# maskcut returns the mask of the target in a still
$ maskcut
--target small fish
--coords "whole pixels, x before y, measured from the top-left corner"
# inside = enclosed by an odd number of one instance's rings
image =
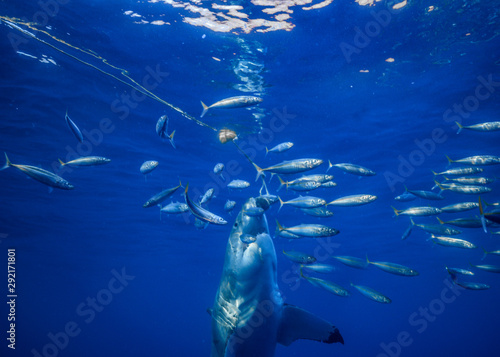
[[[264,171],[268,171],[275,174],[293,174],[307,171],[315,168],[323,163],[323,160],[319,159],[309,158],[299,159],[289,161],[285,161],[281,163],[265,168],[261,168],[252,161],[251,162],[257,171],[257,175],[256,180],[261,176],[265,175]]]
[[[436,215],[442,213],[441,209],[440,209],[436,207],[425,206],[421,207],[411,207],[403,210],[399,210],[393,207],[392,207],[394,211],[396,216],[402,215],[411,216],[427,216]]]
[[[372,202],[377,199],[377,196],[366,194],[361,194],[357,195],[352,195],[343,197],[330,202],[326,205],[339,206],[358,206],[367,204]]]
[[[225,204],[224,206],[224,210],[227,212],[231,212],[234,208],[236,204],[236,202],[228,199]]]
[[[283,250],[283,254],[289,259],[294,262],[300,264],[310,264],[315,263],[317,259],[313,256],[308,255],[304,253],[296,251],[287,251]]]
[[[287,190],[289,188],[295,191],[310,191],[318,188],[322,186],[322,183],[315,181],[303,181],[295,182],[289,183],[291,182],[285,182],[279,175],[278,177],[280,181],[280,186],[278,190],[278,192],[280,188],[285,185],[286,185]]]
[[[350,296],[350,292],[346,289],[335,283],[321,279],[313,277],[307,277],[303,275],[302,270],[300,272],[301,277],[305,279],[313,285],[324,289],[327,291],[339,296],[344,297]]]
[[[436,193],[430,191],[418,190],[410,190],[406,188],[406,191],[412,194],[417,197],[424,199],[433,200],[443,200],[445,197],[440,194],[436,194]]]
[[[323,207],[319,206],[321,207],[311,208],[301,208],[302,211],[307,214],[312,216],[319,217],[330,217],[334,215],[334,213],[330,211],[325,207]]]
[[[479,218],[473,218],[475,217],[469,218],[460,218],[453,220],[447,221],[445,222],[440,219],[437,217],[438,221],[442,224],[447,224],[459,227],[466,228],[481,228],[482,226],[482,220]]]
[[[219,175],[223,171],[225,166],[224,165],[223,163],[218,163],[214,166],[213,171],[216,175]]]
[[[431,240],[435,243],[444,246],[461,248],[468,249],[472,249],[476,248],[476,246],[470,242],[465,240],[455,238],[439,236],[431,235]]]
[[[177,202],[175,203],[171,202],[171,203],[162,207],[160,211],[165,213],[172,214],[180,214],[189,211],[189,207],[185,203],[181,203]]]
[[[482,256],[481,260],[485,260],[484,259],[487,255],[488,254],[499,255],[500,257],[500,250],[489,251],[489,252],[485,249],[482,247],[482,249],[484,253],[483,258]]]
[[[89,156],[87,157],[83,157],[72,160],[65,163],[60,159],[59,158],[59,163],[63,166],[67,165],[70,166],[90,166],[101,165],[109,163],[112,160],[103,157],[93,156]]]
[[[72,121],[68,115],[68,113],[66,110],[65,119],[67,124],[69,128],[73,133],[80,143],[84,142],[83,141],[83,136],[80,130],[76,124]]]
[[[179,180],[179,185],[175,187],[164,190],[150,198],[143,206],[145,208],[151,207],[160,203],[175,193],[178,188],[182,187],[181,183]]]
[[[295,145],[291,142],[285,142],[280,144],[279,144],[272,148],[273,149],[268,149],[266,146],[266,157],[269,152],[276,153],[280,153],[288,150]]]
[[[330,160],[329,161],[329,166],[327,170],[327,173],[330,168],[335,167],[336,167],[348,173],[360,176],[373,176],[377,173],[365,167],[349,163],[346,163],[332,164]]]
[[[457,235],[463,233],[460,230],[442,225],[440,224],[418,224],[414,222],[412,218],[410,218],[412,225],[418,227],[427,232],[432,234],[451,235]]]
[[[245,209],[244,208],[243,213],[251,217],[258,217],[264,214],[265,210],[263,208],[259,207],[250,207],[252,208]]]
[[[355,285],[351,283],[351,286],[357,289],[361,294],[370,299],[377,302],[387,304],[391,303],[392,301],[391,299],[373,289],[368,287],[359,285]]]
[[[455,124],[456,123],[458,127],[457,135],[458,134],[464,129],[483,132],[487,132],[496,131],[500,130],[500,122],[488,122],[467,126],[463,126],[458,122],[456,120]]]
[[[331,256],[341,262],[343,264],[353,268],[360,269],[365,269],[367,268],[369,264],[367,260],[350,256]]]
[[[241,189],[248,188],[250,185],[250,183],[246,181],[237,179],[233,180],[227,185],[228,188],[235,189]]]
[[[153,161],[146,161],[142,164],[140,168],[140,172],[145,175],[150,173],[151,172],[157,167],[159,163],[157,161]]]
[[[293,199],[285,202],[280,199],[282,198],[278,197],[278,198],[280,202],[280,206],[279,210],[282,208],[284,204],[288,204],[291,206],[298,208],[314,208],[322,206],[326,204],[325,200],[317,197],[309,196],[300,196],[298,197]]]
[[[309,175],[305,175],[295,180],[289,182],[290,184],[298,182],[310,181],[314,181],[322,183],[325,183],[333,180],[334,176],[333,175],[321,174],[313,174]]]
[[[455,168],[451,169],[438,173],[432,171],[435,176],[440,175],[468,175],[480,173],[484,171],[484,169],[477,167],[458,167],[460,168]]]
[[[280,230],[277,227],[275,235],[285,239],[301,239],[305,237],[293,233],[286,230]]]
[[[473,276],[474,274],[474,272],[465,269],[457,268],[445,267],[450,275],[464,275]]]
[[[397,275],[406,276],[416,276],[420,274],[417,271],[402,265],[386,262],[372,262],[367,259],[367,262],[374,265],[378,268],[389,273]]]
[[[15,164],[11,163],[6,153],[5,154],[6,162],[4,166],[0,170],[0,171],[5,169],[9,167],[14,167],[18,169],[27,175],[40,182],[51,187],[67,190],[74,189],[74,186],[67,181],[61,177],[53,173],[40,168],[28,165]]]
[[[292,227],[285,228],[281,226],[276,219],[278,233],[279,232],[286,231],[295,235],[305,237],[317,237],[315,238],[323,237],[327,237],[336,235],[340,233],[337,229],[331,228],[323,225],[317,224],[303,224]]]
[[[332,265],[320,263],[315,263],[313,264],[305,265],[301,265],[301,270],[302,268],[306,269],[319,273],[329,273],[335,270],[335,266],[334,268]]]
[[[334,187],[338,185],[333,181],[327,181],[329,182],[325,182],[321,184],[321,187],[328,188]]]
[[[216,108],[222,109],[239,108],[253,106],[261,103],[263,99],[258,97],[252,96],[236,96],[221,100],[209,106],[205,105],[202,101],[201,103],[203,110],[200,117],[203,117],[209,109]]]
[[[416,199],[416,196],[408,192],[404,192],[404,193],[394,198],[396,201],[403,202],[408,202],[412,201]]]
[[[170,135],[167,133],[168,127],[168,123],[169,119],[166,115],[162,115],[157,122],[156,127],[156,131],[159,136],[164,139],[168,139],[175,150],[176,148],[174,141],[175,129]]]
[[[408,238],[412,232],[413,226],[413,224],[410,224],[408,228],[407,228],[403,234],[401,239],[404,240]]]
[[[185,200],[192,214],[197,218],[203,221],[219,225],[224,225],[228,222],[222,218],[195,204],[191,200],[188,195],[188,190],[189,184],[187,184],[185,190]]]
[[[448,160],[449,163],[460,163],[472,165],[476,166],[482,166],[500,164],[500,157],[495,156],[491,155],[475,155],[477,156],[473,156],[464,158],[457,160],[453,160],[446,156]]]
[[[455,280],[454,283],[457,285],[462,287],[466,289],[473,290],[485,290],[490,288],[489,284],[470,282],[460,282]]]
[[[452,183],[449,184],[445,183],[440,183],[436,181],[435,180],[436,185],[442,190],[449,190],[453,192],[465,194],[469,194],[473,195],[491,192],[492,190],[491,188],[483,186],[463,185]]]
[[[474,209],[479,207],[479,204],[475,202],[461,202],[463,203],[459,203],[446,206],[441,208],[442,212],[450,213],[454,213],[463,212]]]
[[[482,270],[494,273],[500,273],[500,266],[492,265],[474,265],[470,264],[471,266],[479,269]]]
[[[458,183],[464,185],[485,185],[494,182],[495,180],[494,178],[480,177],[465,177],[449,178],[445,176],[442,177],[447,181]]]
[[[214,189],[213,188],[209,188],[202,197],[199,202],[200,205],[204,204],[208,204],[213,197],[214,191]]]

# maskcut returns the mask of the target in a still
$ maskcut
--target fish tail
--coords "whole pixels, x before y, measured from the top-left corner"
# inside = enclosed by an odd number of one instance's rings
[[[184,195],[187,196],[189,184],[188,182],[185,188]]]
[[[433,173],[434,176],[440,175],[438,173],[433,170],[430,171]]]
[[[183,187],[181,181],[179,177],[179,187]]]
[[[65,163],[60,159],[58,159],[58,160],[61,165],[61,166],[65,166],[67,164]]]
[[[328,163],[329,165],[326,171],[326,174],[333,166],[330,160],[328,160]]]
[[[4,152],[6,160],[6,161],[5,165],[1,168],[0,167],[0,171],[5,169],[11,166],[11,163],[6,153]]]
[[[277,228],[279,232],[283,231],[284,229],[280,224],[276,218],[276,220]]]
[[[267,147],[265,147],[266,151],[265,157],[267,157],[267,155],[269,151]]]
[[[176,130],[172,130],[174,131],[171,133],[169,137],[171,145],[172,145],[175,150],[176,148],[174,141],[174,137]]]
[[[257,171],[256,180],[254,181],[256,181],[260,178],[258,177],[264,176],[265,178],[265,174],[263,170],[264,169],[262,169],[256,164],[252,162],[252,163],[254,167]]]
[[[371,263],[368,258],[368,256],[366,253],[366,260],[367,264],[371,264]]]
[[[411,217],[410,219],[411,225],[414,226],[415,226],[415,223]]]
[[[484,232],[487,233],[486,219],[484,215],[484,213],[480,196],[478,198],[479,206],[481,221],[483,229]]]
[[[280,202],[280,206],[278,210],[278,213],[280,211],[283,206],[284,203],[280,197],[278,195],[278,198]]]
[[[438,217],[436,217],[440,224],[446,224]]]
[[[481,260],[485,260],[484,259],[487,255],[489,252],[484,249],[484,247],[481,247],[484,253],[481,259]]]
[[[461,129],[465,128],[457,121],[455,121],[455,122],[458,127],[457,135],[458,134],[463,130]]]
[[[446,157],[448,161],[448,165],[456,161],[453,160],[451,159],[450,158],[447,154]]]
[[[394,211],[395,212],[395,216],[399,216],[399,213],[402,211],[395,208],[396,207],[391,206],[391,207]]]
[[[203,117],[206,113],[208,111],[209,107],[205,105],[202,101],[200,101],[203,108],[203,110],[200,116],[201,117]]]
[[[445,188],[436,180],[434,180],[435,183],[437,187],[441,189],[441,191],[445,190]]]
[[[280,185],[278,189],[276,190],[278,191],[285,185],[288,191],[288,182],[286,182],[279,176],[278,176],[280,183]]]

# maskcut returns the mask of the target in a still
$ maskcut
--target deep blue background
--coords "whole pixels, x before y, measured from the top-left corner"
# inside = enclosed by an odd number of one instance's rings
[[[182,22],[187,11],[158,3],[70,1],[48,20],[46,32],[76,47],[91,49],[141,82],[150,67],[169,73],[153,92],[197,118],[201,110],[200,99],[209,104],[231,95],[258,94],[265,100],[257,109],[211,110],[203,119],[212,126],[237,128],[241,143],[262,167],[288,159],[311,157],[361,164],[378,172],[377,176],[358,179],[332,168],[338,187],[311,192],[328,200],[351,194],[367,193],[379,196],[372,205],[336,209],[333,218],[319,220],[287,207],[272,207],[267,214],[271,231],[275,230],[275,217],[286,227],[298,223],[324,223],[342,231],[334,239],[334,255],[349,255],[409,265],[421,274],[412,278],[391,275],[372,267],[361,272],[329,260],[337,270],[324,278],[348,287],[350,282],[375,288],[394,300],[390,305],[376,304],[353,290],[350,298],[340,298],[297,279],[293,265],[280,253],[284,248],[322,254],[320,242],[310,239],[291,241],[276,239],[279,283],[286,301],[316,313],[340,327],[346,346],[300,341],[289,347],[277,346],[276,356],[384,356],[383,344],[392,346],[392,356],[496,356],[500,285],[497,275],[480,271],[467,280],[491,284],[490,291],[462,291],[452,303],[442,304],[442,294],[451,297],[445,265],[467,268],[469,263],[479,264],[482,252],[434,246],[417,228],[405,242],[400,239],[410,221],[405,217],[396,219],[390,206],[441,205],[478,199],[445,191],[445,202],[418,201],[402,205],[392,199],[407,187],[428,190],[433,186],[431,170],[446,170],[446,154],[455,159],[478,154],[500,155],[500,134],[465,131],[457,135],[455,126],[442,118],[448,109],[474,95],[480,76],[500,82],[498,7],[494,1],[435,3],[417,0],[392,15],[389,23],[347,62],[341,51],[342,42],[353,45],[356,31],[374,19],[370,11],[380,12],[394,4],[382,2],[371,8],[340,0],[320,10],[306,11],[293,7],[294,30],[247,34],[216,32]],[[149,98],[135,103],[126,116],[111,105],[132,89],[31,38],[16,49],[35,58],[17,53],[8,38],[21,33],[2,23],[0,30],[1,105],[0,151],[6,151],[13,163],[33,165],[52,170],[58,157],[65,160],[69,150],[78,150],[78,143],[66,126],[64,116],[66,109],[81,129],[94,130],[106,118],[114,127],[90,153],[112,159],[107,166],[74,169],[61,175],[77,187],[72,191],[50,190],[13,168],[0,172],[0,261],[5,273],[0,274],[0,348],[4,356],[32,356],[31,349],[41,351],[50,341],[48,333],[60,333],[71,320],[82,330],[57,355],[62,356],[205,356],[210,354],[210,318],[205,309],[212,305],[220,277],[227,239],[236,211],[230,217],[222,208],[227,198],[237,200],[237,210],[248,197],[258,194],[254,168],[230,144],[220,145],[214,132],[190,122],[176,112]],[[158,207],[143,209],[142,204],[159,190],[177,185],[179,177],[194,196],[213,186],[217,191],[209,209],[229,220],[229,225],[196,230],[191,217],[159,215]],[[115,269],[136,277],[89,323],[77,311],[77,306],[106,289]],[[7,349],[6,270],[7,248],[16,248],[17,286],[16,352]],[[244,191],[229,191],[209,176],[215,163],[236,163],[237,177],[253,184]],[[463,120],[466,125],[499,120],[499,86]],[[232,70],[240,61],[250,61],[263,69],[253,79],[261,86],[249,94],[234,87],[245,83]],[[41,7],[9,0],[1,5],[1,15],[32,20]],[[499,239],[478,229],[465,229],[461,237],[489,250],[500,249]],[[165,113],[170,117],[169,132],[175,128],[176,151],[154,133],[156,120]],[[118,71],[39,32],[37,36],[121,78]],[[281,131],[265,136],[274,116],[285,111],[294,118]],[[433,317],[424,330],[409,319],[422,308],[430,308]],[[445,138],[422,155],[416,141],[428,143],[435,129],[443,130]],[[286,140],[296,144],[289,152],[265,156],[264,146],[270,147]],[[161,164],[146,180],[138,170],[143,161],[155,159]],[[162,19],[171,25],[133,24],[137,19],[123,14],[131,9],[148,21]],[[412,342],[398,350],[393,342],[406,330]],[[499,182],[484,199],[499,202]],[[500,177],[500,167],[487,167],[484,176]],[[415,159],[411,171],[401,171],[401,161]],[[458,215],[442,214],[444,220],[479,214],[475,211]],[[483,263],[500,265],[500,257],[488,256]],[[395,185],[388,184],[389,172],[401,178]],[[246,6],[259,18],[261,7]],[[275,177],[268,186],[273,193],[278,187]],[[294,197],[293,193],[280,191],[286,200]],[[420,218],[418,222],[435,223],[434,218]],[[44,55],[58,63],[41,63]],[[183,201],[180,190],[172,199]],[[313,172],[324,173],[325,163]],[[262,114],[257,123],[252,113]],[[430,13],[427,9],[431,5],[439,7]]]

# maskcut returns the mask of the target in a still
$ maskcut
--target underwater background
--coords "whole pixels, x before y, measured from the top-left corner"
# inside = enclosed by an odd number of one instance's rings
[[[334,238],[274,239],[278,262],[278,283],[286,302],[308,310],[338,326],[346,345],[298,341],[287,347],[277,345],[276,356],[497,356],[500,284],[499,275],[472,268],[469,264],[500,264],[500,257],[482,252],[500,249],[499,228],[464,228],[460,237],[478,246],[472,250],[438,246],[428,239],[430,235],[415,227],[407,240],[400,239],[411,222],[407,216],[394,217],[393,207],[436,206],[478,200],[477,195],[465,195],[445,190],[442,201],[397,202],[393,199],[407,189],[428,191],[435,185],[433,172],[464,165],[448,165],[447,155],[454,160],[475,155],[500,155],[500,132],[457,131],[456,121],[468,125],[500,120],[499,6],[497,1],[277,1],[84,1],[56,0],[20,2],[12,0],[0,2],[1,90],[0,148],[14,164],[32,165],[54,172],[75,185],[73,190],[50,189],[13,167],[0,171],[0,307],[0,351],[3,356],[208,356],[211,348],[211,318],[206,309],[212,306],[219,282],[231,225],[245,200],[260,193],[261,181],[255,181],[256,170],[231,143],[220,144],[216,132],[185,117],[195,117],[215,129],[230,128],[238,133],[238,144],[261,168],[297,158],[319,158],[325,162],[309,173],[325,173],[330,162],[359,164],[377,172],[377,176],[359,177],[331,168],[337,186],[309,192],[330,201],[343,196],[364,193],[378,196],[375,202],[360,207],[332,207],[333,218],[310,217],[292,207],[275,205],[265,212],[273,235],[277,218],[284,227],[305,223],[325,224],[341,231]],[[192,215],[160,215],[159,207],[141,207],[153,195],[180,182],[194,199],[214,187],[209,210],[227,219],[229,224],[196,229]],[[329,275],[311,274],[349,288],[351,297],[339,297],[299,279],[298,267],[282,254],[283,250],[303,251],[336,268]],[[394,276],[372,266],[359,271],[332,260],[331,255],[346,255],[407,265],[420,273],[415,277]],[[210,109],[202,119],[200,100],[209,105],[224,98],[248,94],[264,99],[257,107],[233,109]],[[15,350],[9,348],[8,261],[8,249],[15,249]],[[490,289],[478,291],[456,288],[445,266],[474,270],[476,275],[462,279],[488,284]],[[59,163],[87,155],[103,156],[111,160],[108,165],[62,169]],[[377,304],[355,291],[349,283],[369,286],[391,298],[392,304]],[[169,118],[168,134],[175,129],[175,149],[155,132],[156,121],[164,114]],[[80,144],[64,122],[66,112],[85,134]],[[488,203],[500,202],[498,179],[481,198]],[[138,169],[145,160],[158,160],[159,166],[145,177]],[[266,154],[266,149],[287,141],[295,143],[287,152]],[[480,216],[478,210],[438,216],[443,220]],[[231,179],[247,180],[251,187],[232,191],[225,186]],[[485,166],[481,177],[500,178],[500,166]],[[131,78],[157,96],[155,100],[133,89]],[[226,164],[225,182],[212,173],[218,162]],[[276,194],[280,182],[265,175],[269,192]],[[286,201],[299,195],[283,188],[277,193]],[[231,215],[222,209],[228,198],[237,202]],[[434,217],[414,217],[416,223],[439,224]],[[184,200],[181,188],[166,203]]]

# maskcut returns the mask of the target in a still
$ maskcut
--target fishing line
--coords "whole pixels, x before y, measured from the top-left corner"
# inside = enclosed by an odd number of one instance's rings
[[[38,29],[28,22],[25,22],[21,20],[0,15],[0,19],[14,28],[26,35],[77,61],[102,73],[150,98],[163,104],[178,112],[187,119],[193,121],[199,125],[217,131],[217,129],[195,118],[181,109],[167,102],[144,87],[128,75],[128,71],[119,67],[110,64],[107,60],[90,50],[85,50],[70,44],[50,34],[44,30]],[[120,71],[121,75],[133,83],[133,85],[114,75],[94,65],[79,58],[48,42],[37,37],[32,33],[20,27],[19,25],[25,26],[34,31],[40,32],[48,36],[54,40],[83,53],[91,56],[101,61],[106,65],[116,70]]]

